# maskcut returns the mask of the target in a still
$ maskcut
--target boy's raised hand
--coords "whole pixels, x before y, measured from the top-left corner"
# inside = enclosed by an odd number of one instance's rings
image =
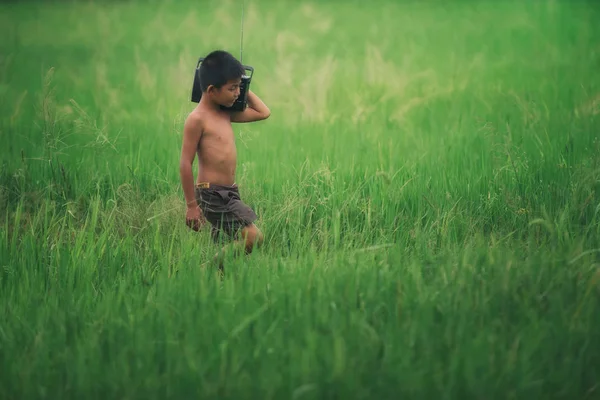
[[[260,121],[268,118],[271,113],[269,109],[261,99],[249,89],[247,99],[248,105],[244,111],[240,112],[234,112],[230,113],[232,123],[233,122],[242,123],[249,122]]]

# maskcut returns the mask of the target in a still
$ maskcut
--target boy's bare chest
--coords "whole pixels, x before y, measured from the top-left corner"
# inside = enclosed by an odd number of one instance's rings
[[[216,120],[207,125],[203,134],[202,143],[203,141],[205,145],[209,143],[217,145],[234,144],[234,133],[231,124],[230,120],[219,121],[221,120]]]

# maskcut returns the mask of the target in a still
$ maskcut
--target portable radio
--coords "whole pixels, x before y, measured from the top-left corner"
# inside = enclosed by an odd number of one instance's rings
[[[230,107],[221,106],[221,109],[231,111],[244,111],[247,106],[247,97],[254,69],[250,66],[243,65],[244,70],[250,74],[241,75],[240,94],[235,103]],[[204,58],[199,58],[195,71],[191,97],[191,101],[196,103],[200,102],[202,94],[200,79],[200,67]]]

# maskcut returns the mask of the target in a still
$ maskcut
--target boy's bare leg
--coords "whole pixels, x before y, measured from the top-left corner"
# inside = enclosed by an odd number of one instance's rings
[[[218,264],[220,272],[222,272],[224,268],[224,260],[230,252],[233,252],[233,257],[239,257],[243,248],[244,254],[249,254],[256,248],[260,247],[264,240],[264,236],[260,230],[253,224],[245,227],[241,230],[242,239],[234,241],[230,244],[223,247],[213,258],[213,263]]]

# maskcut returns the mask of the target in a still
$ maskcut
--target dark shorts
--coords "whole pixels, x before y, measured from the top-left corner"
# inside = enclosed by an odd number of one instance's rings
[[[218,240],[222,231],[230,238],[234,238],[241,229],[252,224],[258,217],[252,209],[241,201],[237,185],[229,186],[202,183],[196,185],[195,192],[196,200],[201,209],[204,216],[211,225],[213,239]]]

